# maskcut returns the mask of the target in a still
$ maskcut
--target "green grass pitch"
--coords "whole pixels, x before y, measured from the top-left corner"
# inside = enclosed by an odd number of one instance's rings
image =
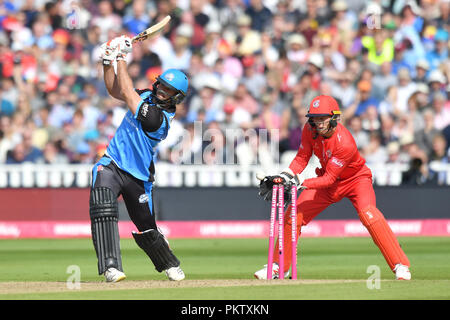
[[[0,299],[51,299],[85,300],[90,299],[209,300],[301,300],[305,299],[324,300],[328,299],[371,300],[399,299],[446,300],[450,299],[450,237],[400,237],[399,241],[411,261],[412,281],[396,281],[380,252],[369,237],[349,238],[301,238],[299,248],[299,280],[282,280],[264,281],[253,279],[253,273],[267,262],[268,239],[170,239],[171,246],[181,262],[187,280],[177,283],[168,281],[163,273],[157,273],[145,253],[138,248],[133,239],[122,239],[121,244],[124,270],[128,279],[116,284],[104,283],[103,277],[97,275],[95,252],[90,239],[34,239],[0,240]],[[80,272],[80,288],[71,289],[66,285],[72,274],[68,266],[76,266]],[[377,282],[367,280],[373,275],[368,266],[379,266],[381,280]]]

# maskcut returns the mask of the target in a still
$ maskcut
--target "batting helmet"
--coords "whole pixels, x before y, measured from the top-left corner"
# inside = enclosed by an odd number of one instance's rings
[[[170,97],[170,102],[174,104],[180,104],[186,96],[188,88],[188,84],[189,84],[187,76],[181,71],[176,69],[168,69],[159,76],[158,76],[154,85],[157,89],[158,84],[163,84],[163,85],[176,90],[177,93],[171,98]]]

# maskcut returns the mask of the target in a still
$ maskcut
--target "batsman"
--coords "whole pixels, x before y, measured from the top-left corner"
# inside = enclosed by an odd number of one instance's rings
[[[339,122],[341,113],[337,101],[329,96],[321,95],[316,97],[311,101],[306,117],[309,118],[303,129],[301,141],[297,154],[287,169],[276,176],[267,176],[261,181],[259,194],[266,200],[270,201],[272,197],[272,188],[275,183],[282,183],[288,187],[293,183],[303,190],[297,200],[297,235],[301,236],[301,226],[307,225],[315,217],[330,205],[346,198],[350,200],[357,212],[359,219],[366,228],[381,252],[390,268],[395,274],[396,279],[403,280],[411,280],[410,263],[385,218],[376,205],[376,196],[373,188],[371,171],[365,164],[365,159],[361,156],[351,133]],[[290,216],[292,206],[288,205],[284,218],[284,271],[287,278],[291,264],[291,253],[293,249],[289,240],[292,228]],[[317,177],[305,179],[301,185],[299,176],[307,165],[313,153],[320,159],[321,168],[316,168]],[[274,250],[272,278],[278,278],[279,268],[278,264],[279,260],[278,250]],[[267,279],[267,265],[262,269],[256,272],[254,276],[259,279]]]
[[[118,226],[118,198],[121,194],[130,217],[137,228],[132,234],[137,244],[148,256],[158,272],[164,271],[169,280],[180,281],[186,276],[180,266],[180,262],[171,249],[167,240],[156,225],[155,212],[153,204],[153,187],[155,168],[153,160],[156,147],[160,141],[166,138],[178,104],[185,98],[188,88],[188,78],[181,70],[171,69],[167,70],[158,77],[151,89],[136,90],[127,71],[126,57],[132,50],[132,39],[126,36],[121,36],[109,41],[101,46],[105,86],[112,97],[124,101],[129,108],[108,147],[105,154],[93,168],[89,203],[92,238],[98,261],[98,273],[105,276],[106,282],[117,282],[126,278],[122,265]],[[116,71],[113,69],[116,62]]]

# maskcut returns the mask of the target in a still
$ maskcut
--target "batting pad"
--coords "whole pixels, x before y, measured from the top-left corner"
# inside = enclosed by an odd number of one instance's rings
[[[109,188],[101,187],[92,189],[90,197],[90,212],[92,237],[98,260],[98,269],[99,275],[104,273],[109,268],[113,267],[123,272],[120,248],[120,243],[118,225],[118,206],[117,201],[112,192]]]
[[[148,256],[151,260],[155,266],[155,269],[159,272],[161,272],[172,267],[178,267],[180,264],[180,262],[170,249],[166,240],[162,234],[158,230],[150,229],[143,232],[132,232],[133,237],[138,245]]]
[[[374,242],[378,247],[382,253],[391,270],[393,270],[396,264],[400,263],[409,267],[410,265],[409,261],[399,244],[392,230],[381,212],[375,206],[370,206],[358,213],[359,218],[363,224],[368,230]]]

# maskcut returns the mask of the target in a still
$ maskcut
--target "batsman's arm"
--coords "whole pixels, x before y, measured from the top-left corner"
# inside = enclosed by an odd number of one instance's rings
[[[127,63],[123,60],[117,60],[117,81],[120,94],[123,98],[128,107],[132,112],[135,115],[143,101],[139,95],[135,90],[131,79],[128,73],[127,68]]]
[[[111,65],[104,65],[103,67],[104,75],[104,79],[105,85],[109,94],[113,97],[119,100],[124,101],[124,97],[121,95],[118,83],[116,73],[115,75],[114,67]]]

